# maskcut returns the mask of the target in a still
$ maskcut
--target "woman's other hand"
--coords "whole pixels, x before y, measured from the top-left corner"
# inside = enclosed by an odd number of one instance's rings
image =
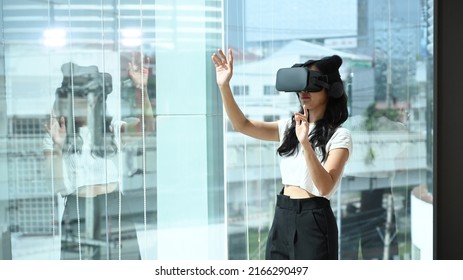
[[[305,105],[303,105],[303,108],[304,114],[297,112],[294,114],[296,125],[295,129],[297,138],[302,145],[304,145],[309,144],[309,140],[308,136],[309,132],[308,111]]]
[[[52,116],[51,118],[50,116],[50,123],[45,125],[45,128],[52,139],[54,144],[58,146],[58,149],[62,149],[64,145],[66,138],[66,131],[65,120],[64,116],[60,116],[59,123],[56,117]]]

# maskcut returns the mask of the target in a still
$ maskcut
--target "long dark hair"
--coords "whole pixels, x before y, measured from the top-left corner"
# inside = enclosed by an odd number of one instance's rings
[[[322,162],[325,161],[327,153],[326,150],[326,145],[329,140],[338,127],[339,127],[348,119],[347,97],[344,93],[340,98],[335,98],[328,96],[328,103],[323,118],[317,121],[316,121],[314,129],[309,134],[309,140],[313,149],[318,147],[321,151],[322,155]],[[296,125],[294,115],[291,121],[291,125],[286,129],[283,142],[277,150],[277,153],[281,156],[291,156],[298,153],[298,147],[299,141],[296,136],[295,127]],[[303,114],[303,110],[301,105],[299,112]]]

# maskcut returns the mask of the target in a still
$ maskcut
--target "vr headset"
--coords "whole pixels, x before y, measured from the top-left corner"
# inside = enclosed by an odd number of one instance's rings
[[[342,82],[336,82],[332,84],[328,84],[329,76],[321,73],[317,71],[313,71],[302,65],[304,64],[296,64],[289,68],[282,68],[277,71],[276,82],[276,88],[278,91],[291,92],[299,92],[303,91],[312,92],[318,92],[325,88],[331,97],[338,98],[344,94],[344,88]]]
[[[97,66],[82,66],[72,63],[64,63],[61,68],[63,75],[63,80],[60,88],[56,89],[56,93],[59,97],[64,98],[71,94],[80,97],[86,97],[90,92],[102,96],[103,92],[107,95],[112,92],[112,79],[111,74],[99,72]]]

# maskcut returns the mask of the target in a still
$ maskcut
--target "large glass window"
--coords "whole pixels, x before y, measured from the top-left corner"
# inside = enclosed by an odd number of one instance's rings
[[[432,181],[433,25],[433,1],[411,0],[338,0],[330,2],[329,10],[323,1],[294,0],[289,4],[282,1],[161,0],[73,1],[3,0],[0,7],[1,36],[0,55],[0,259],[264,259],[267,233],[272,220],[276,195],[282,187],[276,152],[279,144],[255,140],[234,132],[223,112],[210,55],[219,48],[231,48],[236,56],[232,87],[236,99],[247,118],[269,121],[287,118],[300,106],[294,94],[274,91],[275,75],[279,68],[333,54],[339,54],[344,61],[340,72],[349,98],[349,118],[345,126],[352,131],[354,148],[338,191],[331,201],[338,222],[341,259],[432,259]]]
[[[223,169],[223,120],[217,97],[211,97],[213,90],[210,54],[221,45],[221,1],[60,1],[8,0],[1,3],[2,40],[0,56],[1,63],[0,128],[2,180],[0,190],[1,259],[116,259],[225,258],[225,250]],[[204,250],[205,245],[215,249]]]
[[[344,125],[352,131],[354,147],[338,192],[331,200],[338,222],[339,232],[339,258],[344,259],[432,259],[432,130],[432,99],[433,69],[432,36],[433,2],[416,0],[404,1],[387,0],[381,1],[343,0],[331,2],[328,10],[324,1],[299,1],[289,3],[278,1],[226,1],[225,44],[236,52],[233,82],[234,88],[249,87],[249,95],[234,94],[245,114],[260,120],[268,120],[271,114],[276,119],[287,118],[300,107],[296,96],[290,92],[269,96],[266,86],[275,82],[275,73],[280,68],[334,54],[340,55],[343,59],[341,74],[349,99],[350,117]],[[277,144],[257,141],[228,130],[226,137],[227,171],[229,259],[264,259],[267,233],[271,225],[275,195],[282,188],[276,153]]]

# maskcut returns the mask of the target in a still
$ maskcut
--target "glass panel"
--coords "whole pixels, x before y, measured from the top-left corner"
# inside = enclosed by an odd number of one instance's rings
[[[243,112],[253,119],[268,121],[290,117],[299,107],[298,100],[292,92],[270,95],[267,86],[274,83],[276,71],[280,68],[334,54],[340,55],[343,59],[341,74],[348,96],[349,120],[343,125],[352,131],[354,148],[344,172],[340,189],[331,199],[339,230],[339,258],[344,259],[432,259],[432,253],[432,135],[433,57],[432,48],[433,26],[433,1],[410,0],[405,2],[396,0],[368,1],[355,0],[330,2],[330,9],[326,9],[326,3],[300,0],[289,4],[278,1],[225,1],[225,46],[233,49],[235,56],[234,76],[231,82],[235,97]],[[229,259],[264,259],[267,234],[272,222],[275,196],[282,188],[276,153],[277,144],[255,140],[233,131],[227,131],[227,171]],[[245,95],[238,89],[250,89]]]
[[[0,52],[1,77],[0,84],[0,157],[2,177],[0,192],[0,259],[154,259],[167,256],[163,244],[171,244],[165,234],[183,232],[191,226],[197,226],[201,232],[216,234],[217,238],[198,243],[192,235],[190,244],[225,244],[223,196],[223,120],[217,98],[208,99],[212,85],[209,54],[221,45],[221,1],[141,1],[137,0],[101,1],[60,1],[6,0],[1,3],[2,41]],[[178,118],[179,114],[186,114],[182,121],[191,122],[188,144],[183,145],[185,150],[179,150],[185,140],[171,120]],[[206,258],[223,258],[225,246],[212,246]],[[193,252],[187,248],[178,258],[202,258],[206,256],[185,255]],[[184,158],[187,153],[190,159],[181,169],[173,163]],[[191,224],[185,225],[184,207],[189,208]],[[192,197],[204,201],[200,208]],[[174,178],[182,179],[182,185],[176,185]],[[184,199],[186,204],[175,204]],[[165,221],[174,220],[174,226]],[[164,147],[159,153],[157,146]],[[172,139],[178,139],[176,146]]]

